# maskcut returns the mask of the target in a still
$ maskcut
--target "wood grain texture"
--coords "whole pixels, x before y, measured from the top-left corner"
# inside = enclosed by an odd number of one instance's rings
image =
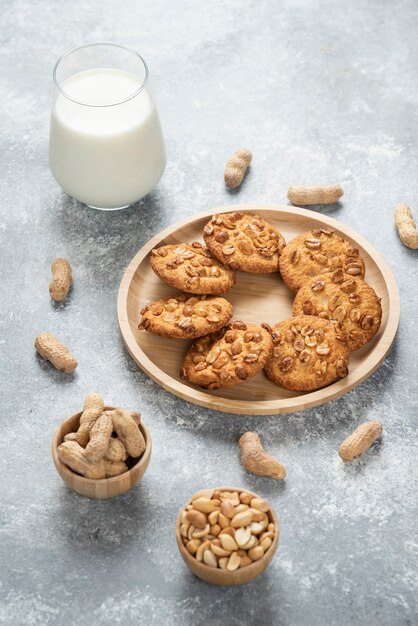
[[[152,441],[150,432],[141,420],[139,423],[139,427],[144,437],[146,444],[146,448],[141,458],[126,472],[118,476],[96,480],[86,478],[74,472],[61,462],[58,456],[57,448],[62,442],[66,434],[76,431],[79,425],[80,416],[82,412],[79,412],[70,417],[63,422],[55,433],[52,444],[52,455],[55,466],[59,474],[65,483],[74,491],[83,496],[95,499],[107,499],[124,493],[136,485],[145,472],[150,462],[152,447]],[[113,410],[115,407],[106,406],[103,410]]]
[[[182,542],[180,530],[181,522],[181,515],[186,505],[192,502],[193,495],[188,502],[182,507],[176,521],[176,540],[181,555],[186,564],[196,576],[211,584],[226,586],[234,586],[243,584],[249,582],[264,572],[270,564],[277,550],[280,537],[280,530],[279,521],[273,509],[269,509],[268,514],[270,521],[275,524],[276,530],[272,544],[262,558],[247,566],[231,572],[218,568],[214,568],[200,562],[192,555],[187,550]],[[241,493],[242,492],[248,493],[254,497],[261,497],[247,489],[223,486],[214,488],[215,490]]]
[[[319,405],[342,396],[370,376],[384,360],[396,335],[400,313],[399,293],[393,273],[382,256],[362,236],[335,219],[304,209],[282,205],[255,205],[222,206],[175,224],[156,235],[138,252],[129,265],[121,281],[118,297],[118,321],[125,344],[134,361],[157,383],[180,398],[211,409],[238,414],[269,415],[296,411]],[[237,210],[247,213],[257,212],[280,231],[288,241],[297,235],[322,225],[329,226],[358,247],[366,265],[366,280],[382,299],[383,314],[381,328],[372,341],[350,355],[350,371],[349,376],[319,391],[304,393],[288,391],[277,386],[260,373],[254,378],[238,386],[217,390],[203,390],[180,380],[179,369],[189,345],[187,341],[165,339],[137,329],[140,308],[154,300],[177,292],[155,276],[148,262],[151,249],[161,245],[202,240],[203,227],[212,214]],[[278,274],[253,274],[237,272],[237,285],[224,295],[234,306],[233,318],[252,323],[266,322],[272,325],[291,316],[293,297]]]

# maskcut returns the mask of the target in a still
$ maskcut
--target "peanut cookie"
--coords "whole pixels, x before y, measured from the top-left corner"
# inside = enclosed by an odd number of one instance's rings
[[[204,240],[209,249],[215,257],[229,268],[254,273],[270,273],[278,271],[279,257],[285,244],[284,237],[261,217],[257,215],[249,215],[238,212],[232,212],[213,216],[204,228]]]
[[[282,277],[287,286],[293,291],[300,289],[305,281],[314,276],[339,269],[344,271],[351,276],[363,277],[365,272],[365,266],[358,249],[354,247],[346,240],[327,227],[321,227],[297,236],[287,244],[280,258],[279,264]]]
[[[221,329],[232,317],[233,307],[228,301],[221,297],[191,296],[188,293],[161,299],[145,307],[141,311],[142,318],[138,328],[147,330],[155,334],[171,338],[186,339],[192,339],[203,336]]]
[[[287,389],[295,391],[314,391],[345,377],[348,373],[349,355],[347,342],[339,340],[335,325],[332,321],[310,316],[301,315],[278,323],[274,326],[272,335],[274,346],[273,355],[265,368],[266,376],[275,383]]]
[[[261,326],[235,321],[230,323],[220,331],[202,338],[193,343],[186,355],[180,374],[181,378],[204,388],[217,389],[242,383],[246,380],[255,376],[266,364],[271,354],[273,347],[273,342],[270,333]]]
[[[373,338],[380,326],[382,314],[380,299],[372,288],[360,278],[355,278],[351,275],[342,273],[340,269],[331,273],[319,275],[313,279],[308,280],[296,295],[293,306],[293,315],[316,315],[324,319],[335,320],[338,324],[338,334],[346,340],[350,351],[356,350]]]
[[[235,283],[235,272],[231,269],[227,268],[212,256],[208,249],[198,242],[187,244],[166,245],[152,250],[150,260],[152,269],[163,281],[180,290],[195,294],[216,294],[223,293],[232,288]]]

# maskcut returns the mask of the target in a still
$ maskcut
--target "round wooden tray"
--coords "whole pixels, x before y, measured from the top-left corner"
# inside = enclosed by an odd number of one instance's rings
[[[255,205],[226,205],[177,223],[156,235],[138,252],[129,265],[122,279],[118,296],[118,320],[125,344],[134,361],[156,382],[167,390],[187,401],[212,409],[239,414],[273,414],[297,411],[322,404],[345,394],[366,379],[379,367],[389,350],[396,334],[400,313],[399,293],[394,276],[384,259],[363,237],[335,219],[308,210],[285,205]],[[149,261],[150,250],[161,245],[202,240],[203,227],[212,214],[236,210],[260,214],[283,234],[286,241],[303,232],[326,224],[358,247],[366,265],[366,280],[381,298],[383,314],[381,327],[373,340],[350,355],[350,372],[347,377],[318,391],[306,393],[294,392],[283,389],[268,380],[262,372],[252,379],[234,387],[216,390],[204,390],[182,381],[179,376],[179,369],[190,342],[176,339],[170,340],[137,329],[140,308],[160,298],[177,292],[163,282],[152,271]],[[291,316],[293,297],[278,274],[254,274],[238,272],[236,286],[224,296],[235,306],[233,318],[252,323],[266,322],[272,325]]]

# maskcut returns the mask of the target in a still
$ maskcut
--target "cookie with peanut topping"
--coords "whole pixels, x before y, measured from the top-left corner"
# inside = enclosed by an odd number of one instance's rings
[[[280,386],[293,391],[313,391],[326,386],[348,375],[349,353],[347,342],[339,339],[335,322],[315,317],[301,315],[280,322],[273,327],[272,339],[274,344],[273,355],[265,367],[265,373],[270,380]]]
[[[326,227],[321,227],[297,236],[288,243],[282,253],[279,263],[281,275],[286,285],[294,292],[301,288],[305,281],[319,274],[333,272],[338,269],[354,277],[364,277],[365,271],[365,264],[360,255],[359,250],[341,236],[336,234],[333,229]]]
[[[232,316],[233,307],[225,298],[213,296],[191,296],[187,294],[180,295],[163,298],[140,310],[142,317],[138,327],[158,335],[171,338],[186,339],[194,339],[222,329]]]
[[[187,353],[180,374],[182,379],[207,389],[216,389],[240,384],[256,375],[266,364],[271,354],[273,347],[272,335],[264,327],[239,321],[233,321],[220,331],[199,339],[195,341]]]
[[[240,212],[231,212],[213,216],[204,228],[204,240],[209,249],[216,258],[231,269],[254,273],[270,273],[277,272],[279,268],[279,258],[285,243],[283,236],[272,226],[261,217],[257,215],[244,214]]]
[[[360,278],[344,273],[339,269],[332,273],[322,274],[306,282],[296,295],[293,306],[293,314],[298,315],[302,314],[318,316],[322,318],[337,321],[338,331],[341,336],[345,337],[350,351],[356,350],[373,338],[379,329],[382,317],[381,300],[370,285]]]
[[[208,249],[198,242],[194,242],[190,244],[178,244],[161,246],[152,250],[150,258],[151,267],[158,277],[173,287],[189,293],[198,294],[216,294],[225,293],[235,285],[235,272],[231,269],[226,267],[216,259],[212,255]]]

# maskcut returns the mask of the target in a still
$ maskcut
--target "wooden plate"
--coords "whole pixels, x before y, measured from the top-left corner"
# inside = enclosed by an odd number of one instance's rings
[[[129,265],[122,279],[118,296],[118,320],[126,347],[137,364],[158,384],[183,399],[208,408],[237,414],[273,414],[297,411],[322,404],[345,394],[367,378],[379,367],[390,349],[398,327],[400,311],[399,293],[394,276],[382,256],[360,235],[335,219],[304,209],[283,205],[254,205],[220,207],[177,223],[156,235],[138,252]],[[302,393],[285,390],[266,379],[262,372],[252,379],[234,387],[216,390],[204,390],[180,380],[179,369],[190,342],[181,340],[168,340],[137,329],[140,308],[154,300],[177,292],[154,275],[149,263],[150,252],[155,246],[201,240],[203,227],[212,214],[239,210],[245,213],[256,212],[281,231],[287,241],[303,232],[322,225],[330,226],[358,247],[366,265],[366,280],[382,299],[383,314],[381,327],[374,339],[350,356],[350,373],[346,378],[315,392]],[[291,316],[293,297],[278,274],[254,274],[238,272],[236,286],[224,296],[234,305],[234,318],[253,323],[267,322],[272,325]]]

